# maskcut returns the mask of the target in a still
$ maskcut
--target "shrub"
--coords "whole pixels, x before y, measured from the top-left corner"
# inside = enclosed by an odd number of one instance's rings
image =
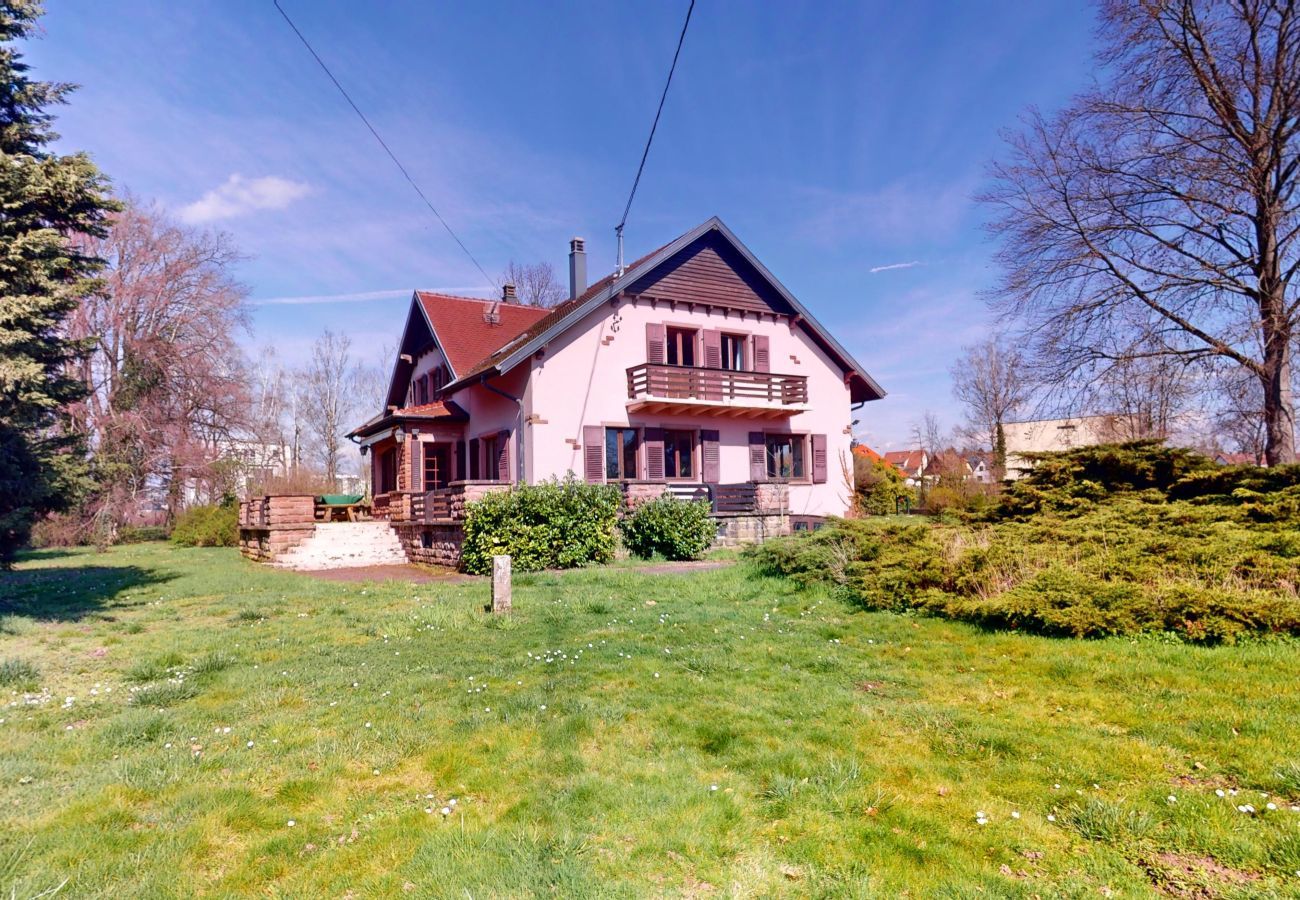
[[[884,515],[897,513],[898,501],[905,500],[910,505],[915,499],[913,490],[906,485],[903,475],[892,465],[881,459],[873,459],[855,454],[853,461],[855,498],[858,509],[865,514]]]
[[[621,493],[615,485],[586,484],[570,476],[562,481],[552,480],[534,485],[518,485],[507,491],[492,493],[467,505],[461,561],[463,570],[477,575],[491,572],[492,555],[511,555],[513,569],[520,571],[578,567],[612,560],[616,544],[617,519],[621,503]]]
[[[625,544],[633,554],[643,558],[649,558],[657,554],[671,560],[690,560],[700,558],[712,543],[717,533],[717,527],[711,517],[711,505],[706,501],[681,501],[667,494],[653,500],[642,503],[623,519],[621,525]]]
[[[1032,480],[987,518],[944,516],[927,525],[832,521],[819,532],[772,541],[746,552],[763,572],[807,583],[830,583],[868,609],[911,609],[994,627],[1080,637],[1166,632],[1197,643],[1228,643],[1250,635],[1285,634],[1300,636],[1300,542],[1291,503],[1300,496],[1300,471],[1263,475],[1258,471],[1221,472],[1201,469],[1184,451],[1138,445],[1126,448],[1086,448],[1054,457],[1042,479]]]
[[[161,526],[126,526],[119,529],[117,537],[118,543],[125,544],[139,543],[168,540],[168,530]]]
[[[178,518],[171,535],[171,540],[180,545],[196,547],[227,547],[236,546],[238,542],[238,512],[234,504],[222,504],[189,508]]]

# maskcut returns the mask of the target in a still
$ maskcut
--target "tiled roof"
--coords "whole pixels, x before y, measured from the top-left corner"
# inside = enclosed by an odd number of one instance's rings
[[[448,418],[460,421],[468,420],[468,414],[457,404],[453,401],[448,400],[412,406],[399,409],[393,415],[397,417],[440,419]]]
[[[507,356],[512,350],[539,335],[608,286],[617,277],[617,273],[610,273],[592,284],[580,296],[565,301],[546,311],[544,316],[535,321],[507,342],[499,345],[495,352],[483,359],[476,365],[464,372],[457,366],[457,380],[462,380],[490,369]],[[629,272],[664,249],[670,244],[665,244],[625,267]]]
[[[418,291],[416,295],[431,324],[443,351],[456,377],[460,378],[517,336],[548,315],[547,309],[502,302],[497,303],[498,323],[490,323],[483,318],[494,301]]]

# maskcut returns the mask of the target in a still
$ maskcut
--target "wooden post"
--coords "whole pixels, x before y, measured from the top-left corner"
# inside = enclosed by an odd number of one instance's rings
[[[492,610],[493,614],[509,613],[512,607],[511,592],[511,557],[507,555],[495,555],[493,559],[492,592]]]

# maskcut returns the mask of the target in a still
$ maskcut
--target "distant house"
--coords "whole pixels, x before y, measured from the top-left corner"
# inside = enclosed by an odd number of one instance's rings
[[[395,359],[385,407],[349,435],[368,456],[376,514],[414,517],[422,502],[430,510],[445,498],[428,494],[462,485],[529,483],[573,473],[586,481],[621,485],[629,497],[673,493],[751,498],[779,497],[781,509],[796,517],[844,514],[848,500],[836,467],[849,454],[853,407],[884,396],[884,390],[716,216],[624,269],[587,285],[584,243],[576,238],[570,245],[570,299],[549,310],[518,305],[508,285],[500,300],[485,300],[415,291]]]
[[[1248,453],[1219,453],[1214,458],[1214,462],[1219,465],[1242,465],[1265,466],[1265,461],[1263,457]]]
[[[972,455],[965,460],[970,471],[970,476],[973,481],[983,484],[991,484],[994,480],[994,476],[992,468],[988,465],[988,461],[983,455]]]
[[[954,449],[951,448],[931,455],[924,472],[925,477],[928,482],[933,483],[946,476],[951,480],[967,481],[972,477],[972,471],[969,462]]]
[[[893,465],[903,474],[908,485],[913,486],[920,484],[930,463],[930,455],[925,449],[919,449],[889,451],[884,454],[885,460]]]
[[[1097,415],[1011,423],[1003,425],[1006,444],[1006,478],[1016,480],[1033,469],[1033,464],[1023,454],[1067,450],[1073,448],[1127,440],[1137,432],[1130,417],[1119,415]]]

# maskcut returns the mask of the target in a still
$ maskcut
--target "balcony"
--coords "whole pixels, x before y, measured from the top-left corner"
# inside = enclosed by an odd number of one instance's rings
[[[685,414],[700,413],[741,418],[785,418],[808,408],[807,380],[805,376],[653,364],[641,364],[627,369],[628,412],[667,414]]]

